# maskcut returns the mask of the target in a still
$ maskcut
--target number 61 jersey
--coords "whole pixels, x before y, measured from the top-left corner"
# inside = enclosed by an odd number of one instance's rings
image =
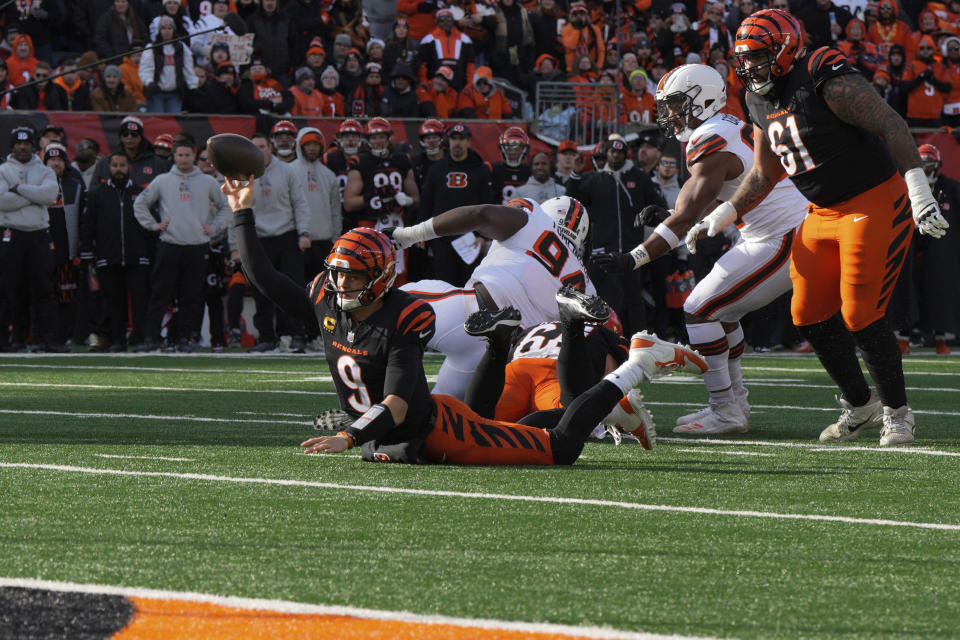
[[[753,122],[762,128],[771,147],[799,191],[811,202],[824,207],[848,200],[884,182],[892,176],[896,169],[887,147],[878,136],[844,122],[833,112],[822,97],[823,84],[837,76],[860,73],[839,50],[828,47],[822,47],[797,59],[795,67],[782,82],[783,86],[774,95],[762,96],[747,91],[746,101]]]
[[[484,285],[499,308],[511,305],[520,311],[523,326],[530,326],[558,319],[558,308],[555,296],[560,286],[569,285],[590,295],[596,295],[596,290],[585,274],[585,270],[572,245],[557,233],[553,220],[537,203],[528,199],[518,199],[510,201],[510,206],[518,206],[528,213],[527,223],[509,238],[501,241],[493,241],[488,253],[473,272],[466,287],[471,288],[478,282]]]

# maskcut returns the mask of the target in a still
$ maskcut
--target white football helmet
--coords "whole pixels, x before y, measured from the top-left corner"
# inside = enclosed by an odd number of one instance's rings
[[[587,209],[577,199],[567,196],[561,196],[546,200],[540,206],[553,220],[561,236],[572,243],[578,256],[582,256],[589,232],[589,217]]]
[[[725,105],[727,99],[725,82],[721,75],[712,67],[701,64],[688,64],[677,67],[663,76],[659,82],[656,93],[657,111],[657,123],[667,136],[672,136],[683,142],[688,141],[697,126],[719,112]]]

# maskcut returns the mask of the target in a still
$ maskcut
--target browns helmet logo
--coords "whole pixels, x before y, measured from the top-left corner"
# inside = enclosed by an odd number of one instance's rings
[[[449,172],[447,175],[447,187],[452,188],[466,188],[468,183],[467,174],[462,172]]]

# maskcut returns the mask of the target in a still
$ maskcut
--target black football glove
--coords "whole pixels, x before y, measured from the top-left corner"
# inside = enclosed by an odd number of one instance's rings
[[[634,221],[634,227],[639,229],[643,226],[649,226],[654,227],[663,222],[672,215],[673,211],[664,208],[658,205],[648,205],[637,215]]]
[[[628,253],[609,252],[597,255],[592,258],[593,264],[597,266],[607,273],[625,273],[631,271],[635,268],[635,261],[632,255]]]

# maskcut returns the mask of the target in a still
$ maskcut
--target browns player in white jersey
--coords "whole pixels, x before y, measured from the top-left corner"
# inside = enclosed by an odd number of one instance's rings
[[[531,325],[558,319],[555,292],[565,284],[592,295],[596,292],[585,273],[581,255],[589,226],[588,212],[578,201],[566,196],[545,201],[542,206],[528,199],[515,199],[508,205],[477,205],[456,208],[411,227],[385,231],[400,249],[441,236],[475,232],[493,240],[490,250],[472,274],[466,288],[456,288],[440,279],[404,284],[403,289],[430,302],[437,314],[437,331],[428,346],[446,354],[434,392],[463,397],[470,378],[484,351],[484,340],[466,334],[462,326],[468,316],[479,309],[495,311],[509,306],[519,310],[524,322]]]
[[[596,259],[607,270],[635,269],[675,248],[689,231],[687,246],[695,252],[695,239],[711,225],[724,227],[735,221],[740,228],[740,240],[719,260],[709,274],[698,283],[684,304],[686,327],[693,347],[704,356],[710,368],[703,377],[711,398],[706,409],[678,418],[676,432],[695,434],[745,433],[748,429],[749,405],[740,367],[744,341],[740,318],[750,311],[761,308],[790,289],[790,250],[795,229],[803,220],[808,202],[788,180],[781,181],[760,205],[741,220],[716,220],[704,216],[716,200],[726,200],[733,194],[753,164],[752,128],[733,116],[719,113],[726,101],[725,81],[713,68],[700,64],[679,66],[661,78],[657,92],[658,122],[667,135],[687,143],[687,165],[691,175],[680,191],[675,208],[646,241],[626,254],[607,254]]]

